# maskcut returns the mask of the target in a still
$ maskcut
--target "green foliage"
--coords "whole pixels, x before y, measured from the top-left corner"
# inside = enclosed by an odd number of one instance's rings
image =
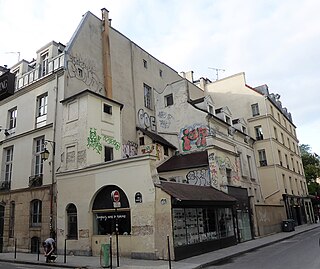
[[[303,165],[309,193],[314,195],[319,194],[320,196],[320,186],[316,181],[317,178],[320,178],[320,160],[319,156],[315,153],[311,153],[311,148],[309,145],[303,144],[301,145],[300,146],[301,156]]]

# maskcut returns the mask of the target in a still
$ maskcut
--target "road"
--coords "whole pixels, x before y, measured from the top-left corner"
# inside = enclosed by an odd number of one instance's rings
[[[4,262],[0,262],[0,268],[3,269],[59,269],[59,267],[54,267],[43,265],[45,266],[41,265],[26,264],[14,263]]]
[[[231,259],[206,268],[209,269],[249,269],[299,269],[303,268],[308,269],[320,269],[320,229],[314,229],[277,243],[256,250]]]

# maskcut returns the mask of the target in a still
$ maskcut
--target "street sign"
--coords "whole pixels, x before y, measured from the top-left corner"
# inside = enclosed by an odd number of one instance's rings
[[[121,203],[119,202],[113,202],[114,209],[115,208],[120,208],[121,207]]]
[[[116,203],[120,202],[120,194],[118,190],[114,190],[113,192],[112,190],[111,197],[113,200],[113,202],[117,202]]]

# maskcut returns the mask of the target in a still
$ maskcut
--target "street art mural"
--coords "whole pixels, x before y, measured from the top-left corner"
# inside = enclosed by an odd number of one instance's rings
[[[210,186],[210,178],[208,169],[196,169],[198,170],[189,171],[187,175],[186,174],[187,182],[188,184],[202,186]]]
[[[149,116],[149,114],[148,113],[143,110],[145,109],[139,109],[137,117],[138,117],[138,123],[141,128],[145,128],[149,129],[154,132],[156,132],[156,120],[154,116]]]
[[[210,153],[208,157],[209,165],[209,169],[211,178],[211,182],[213,186],[218,187],[219,175],[220,177],[220,185],[226,185],[228,184],[227,179],[227,169],[231,169],[231,177],[232,181],[240,181],[240,161],[238,157],[235,157],[235,159],[234,163],[232,162],[228,156],[222,156],[224,157],[219,156],[214,153]]]
[[[127,141],[127,143],[122,145],[122,157],[128,157],[126,158],[130,157],[135,156],[138,154],[138,144],[132,141]]]
[[[206,138],[209,134],[208,127],[204,125],[200,125],[196,124],[195,125],[186,127],[181,129],[180,132],[180,137],[182,144],[182,150],[185,151],[189,151],[193,149],[202,148],[206,146],[207,145]]]
[[[74,78],[79,80],[83,82],[89,87],[96,92],[97,92],[101,93],[103,89],[103,85],[100,81],[96,73],[96,68],[93,62],[89,59],[82,59],[82,57],[78,55],[75,56],[69,55],[69,58],[67,62],[67,68],[70,78]]]
[[[170,128],[171,124],[171,123],[174,119],[173,115],[171,115],[171,114],[164,111],[160,111],[158,114],[158,118],[159,124],[160,127],[166,129]]]
[[[94,150],[100,155],[103,148],[102,143],[103,140],[106,144],[113,145],[116,150],[119,150],[120,148],[120,144],[114,137],[103,135],[98,135],[95,128],[90,128],[89,135],[89,136],[87,139],[87,146],[88,148],[92,148]]]

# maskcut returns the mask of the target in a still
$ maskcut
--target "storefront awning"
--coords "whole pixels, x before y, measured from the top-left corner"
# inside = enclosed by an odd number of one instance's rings
[[[209,204],[207,205],[214,204],[235,204],[237,200],[233,197],[227,194],[212,187],[208,186],[199,186],[187,184],[183,184],[174,182],[161,181],[161,183],[157,186],[174,198],[173,203],[194,204]]]

